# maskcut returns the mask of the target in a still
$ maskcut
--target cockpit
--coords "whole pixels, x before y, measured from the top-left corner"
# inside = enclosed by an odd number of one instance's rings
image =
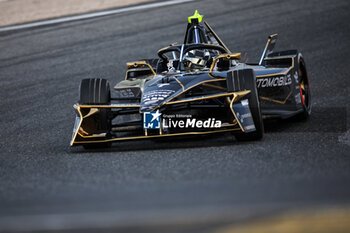
[[[216,63],[214,68],[220,71],[230,67],[234,61],[229,60],[225,61],[225,59],[220,59],[216,62],[216,58],[220,57],[220,55],[227,54],[226,50],[222,46],[211,44],[204,44],[191,44],[175,45],[164,48],[158,51],[158,56],[160,57],[160,61],[157,68],[157,73],[168,72],[180,72],[184,71],[188,72],[205,71],[209,71],[215,61]]]
[[[180,72],[185,71],[189,72],[204,71],[212,69],[221,70],[227,69],[232,65],[234,65],[235,61],[230,59],[225,59],[228,57],[223,57],[223,54],[232,54],[208,24],[204,21],[204,27],[201,23],[203,16],[196,10],[193,16],[188,17],[188,23],[183,44],[173,44],[168,47],[158,50],[158,56],[160,57],[157,68],[157,73],[172,72]],[[214,62],[215,67],[212,66]]]
[[[225,50],[216,45],[202,44],[184,44],[182,45],[178,45],[172,46],[162,49],[158,51],[158,55],[160,58],[161,62],[159,69],[163,71],[173,72],[178,71],[185,71],[198,70],[209,69],[214,57],[223,53],[225,53]]]

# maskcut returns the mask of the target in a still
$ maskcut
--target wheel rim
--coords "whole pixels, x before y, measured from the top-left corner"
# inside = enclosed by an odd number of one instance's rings
[[[307,76],[299,67],[299,75],[300,79],[299,86],[300,93],[303,106],[308,110],[309,108],[309,83],[307,77]]]

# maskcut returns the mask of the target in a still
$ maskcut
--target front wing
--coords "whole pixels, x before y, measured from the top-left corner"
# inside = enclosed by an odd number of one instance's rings
[[[74,107],[77,114],[70,145],[72,146],[96,143],[101,143],[131,140],[155,138],[176,136],[195,135],[230,132],[249,132],[255,129],[249,108],[247,97],[250,93],[250,90],[228,93],[219,93],[219,94],[188,98],[172,102],[168,102],[163,105],[161,109],[167,109],[171,106],[181,105],[196,104],[204,100],[225,99],[228,104],[225,113],[219,113],[228,115],[228,121],[221,124],[221,128],[194,129],[174,131],[170,132],[162,128],[155,130],[144,129],[142,120],[137,122],[125,122],[121,125],[111,125],[109,130],[101,131],[98,126],[97,122],[101,120],[99,116],[102,111],[108,110],[111,118],[118,117],[119,114],[136,114],[143,115],[139,111],[140,106],[139,103],[119,103],[107,105],[83,105],[75,104]],[[127,135],[122,132],[128,131]]]

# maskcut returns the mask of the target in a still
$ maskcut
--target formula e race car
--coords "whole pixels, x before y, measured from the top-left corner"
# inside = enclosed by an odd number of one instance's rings
[[[242,53],[232,53],[212,29],[207,22],[202,23],[203,16],[196,11],[194,15],[189,17],[183,44],[175,43],[158,51],[158,59],[145,59],[127,63],[127,72],[124,80],[116,84],[111,92],[110,83],[104,79],[85,79],[81,81],[79,102],[74,105],[77,114],[71,142],[71,146],[82,145],[86,148],[107,146],[114,142],[128,140],[217,133],[232,132],[238,141],[247,140],[260,140],[264,134],[263,118],[288,118],[294,116],[305,119],[311,114],[311,101],[309,79],[304,60],[301,54],[296,50],[273,52],[277,37],[277,33],[269,36],[260,60],[257,64],[240,63]]]

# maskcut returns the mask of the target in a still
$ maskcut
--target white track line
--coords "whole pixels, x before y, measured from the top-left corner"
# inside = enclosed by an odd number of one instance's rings
[[[110,15],[133,11],[160,7],[165,6],[173,5],[182,3],[191,2],[195,0],[169,0],[171,1],[159,2],[142,5],[127,7],[119,9],[111,10],[107,10],[99,12],[95,12],[84,14],[72,16],[63,17],[55,19],[51,19],[37,22],[21,24],[19,25],[0,27],[0,32],[4,32],[16,30],[49,25],[61,23],[73,21],[86,19]]]

